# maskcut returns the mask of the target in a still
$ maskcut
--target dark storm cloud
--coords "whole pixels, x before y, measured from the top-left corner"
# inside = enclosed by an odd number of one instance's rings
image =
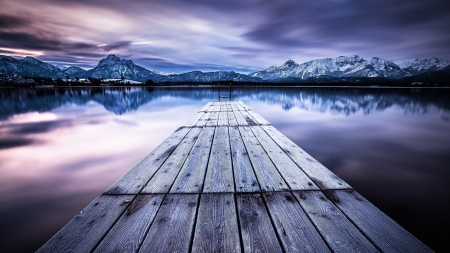
[[[21,17],[14,16],[2,14],[0,14],[0,29],[7,29],[21,27],[25,26],[31,23],[31,21],[25,18]]]
[[[55,121],[46,121],[42,122],[26,123],[21,124],[13,125],[13,129],[8,133],[18,135],[44,133],[52,131],[59,128],[69,127],[69,126],[73,125],[73,122],[66,120],[59,120]]]
[[[105,51],[108,52],[115,49],[119,49],[122,48],[127,47],[129,46],[131,42],[129,41],[121,41],[117,42],[100,47]]]
[[[121,48],[128,47],[130,43],[129,41],[121,41],[101,46],[88,43],[76,42],[70,42],[63,39],[61,35],[55,33],[44,31],[37,31],[36,33],[16,32],[0,31],[0,47],[19,48],[33,50],[63,51],[67,52],[74,51],[99,51],[108,52],[112,50]]]
[[[274,47],[313,48],[334,47],[351,48],[358,44],[359,50],[371,51],[371,47],[385,47],[395,43],[407,44],[411,40],[421,40],[423,36],[428,36],[429,41],[441,41],[436,45],[446,54],[450,53],[448,46],[450,42],[448,34],[450,22],[450,13],[448,1],[439,0],[426,2],[419,0],[407,1],[401,0],[399,1],[262,1],[257,10],[266,18],[251,27],[243,36],[247,39]],[[422,46],[419,50],[426,50]]]
[[[174,72],[178,73],[192,71],[219,71],[217,70],[232,71],[250,72],[254,70],[243,67],[235,66],[229,66],[217,64],[203,63],[194,63],[184,64],[176,63],[169,61],[165,59],[158,58],[154,58],[148,57],[150,58],[141,58],[134,60],[135,63],[144,67],[150,70],[155,70],[165,72]]]
[[[246,72],[265,67],[290,59],[302,62],[313,59],[357,54],[366,58],[374,56],[396,61],[435,56],[450,59],[450,5],[447,0],[376,1],[364,0],[329,0],[315,1],[293,0],[251,0],[247,1],[199,0],[188,1],[180,0],[131,0],[126,2],[118,0],[24,0],[14,6],[24,11],[20,15],[0,14],[0,46],[3,50],[12,49],[38,50],[44,54],[40,59],[52,59],[55,64],[58,58],[65,58],[65,65],[92,66],[109,53],[119,54],[123,58],[130,59],[148,68],[168,72],[177,72],[194,70],[213,71],[219,69],[232,69]],[[1,13],[18,13],[4,9]],[[28,6],[39,6],[38,12]],[[66,9],[71,10],[66,13],[60,11]]]
[[[3,149],[7,149],[19,147],[23,146],[27,146],[33,143],[35,141],[32,139],[19,137],[17,138],[2,138],[0,141],[0,150]]]

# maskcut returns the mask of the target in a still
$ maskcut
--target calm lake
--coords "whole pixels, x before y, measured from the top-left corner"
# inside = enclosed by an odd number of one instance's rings
[[[34,252],[93,200],[148,154],[167,137],[190,118],[209,101],[217,101],[217,90],[213,88],[64,88],[12,89],[2,88],[0,92],[0,248],[2,252]],[[348,183],[357,191],[419,239],[437,252],[450,252],[450,217],[447,213],[450,199],[450,89],[348,88],[233,88],[232,100],[242,100],[307,152]]]

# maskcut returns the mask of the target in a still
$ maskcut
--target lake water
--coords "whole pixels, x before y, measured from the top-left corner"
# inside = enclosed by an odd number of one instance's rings
[[[212,88],[138,88],[18,89],[0,89],[0,248],[2,252],[32,252],[36,250],[93,200],[142,159],[182,124],[186,122],[209,101],[217,101],[217,90]],[[270,122],[279,130],[344,180],[375,205],[435,251],[450,252],[450,219],[447,212],[450,195],[450,89],[312,88],[304,88],[234,88],[232,94],[233,100],[242,100]]]

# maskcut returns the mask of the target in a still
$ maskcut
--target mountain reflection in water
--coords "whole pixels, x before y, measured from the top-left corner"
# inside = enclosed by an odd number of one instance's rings
[[[297,107],[308,111],[327,112],[348,115],[362,111],[364,115],[394,107],[398,108],[407,113],[423,113],[450,110],[449,91],[445,89],[416,89],[356,88],[252,88],[235,88],[231,94],[234,100],[242,99],[246,97],[274,105],[279,105],[285,110]],[[15,114],[37,111],[42,112],[48,111],[66,104],[84,105],[92,100],[104,106],[106,110],[118,115],[137,110],[141,106],[149,102],[163,97],[184,98],[194,100],[200,100],[205,99],[213,101],[217,100],[217,90],[209,88],[154,88],[150,87],[140,88],[123,87],[119,88],[68,88],[46,89],[0,89],[0,119],[5,119]]]
[[[217,101],[217,88],[150,88],[58,88],[14,89],[0,88],[0,248],[6,252],[33,252],[52,236],[95,198],[135,165],[177,128],[184,123],[209,101]],[[298,145],[347,182],[366,198],[434,250],[450,252],[449,233],[450,219],[446,212],[446,204],[450,202],[450,100],[450,89],[326,88],[286,88],[282,87],[248,88],[242,87],[232,89],[232,100],[242,100]]]

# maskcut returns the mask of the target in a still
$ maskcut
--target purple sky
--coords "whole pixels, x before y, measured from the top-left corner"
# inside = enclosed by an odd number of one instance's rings
[[[292,0],[263,1],[175,0],[150,1],[146,0],[0,0],[0,54],[15,56],[33,56],[47,62],[91,68],[110,53],[130,60],[149,69],[167,72],[184,72],[194,70],[211,71],[221,69],[242,72],[252,72],[292,59],[300,63],[314,59],[356,54],[366,58],[377,56],[398,63],[420,57],[436,57],[450,59],[450,2],[446,0],[375,0],[326,0],[314,1]]]

